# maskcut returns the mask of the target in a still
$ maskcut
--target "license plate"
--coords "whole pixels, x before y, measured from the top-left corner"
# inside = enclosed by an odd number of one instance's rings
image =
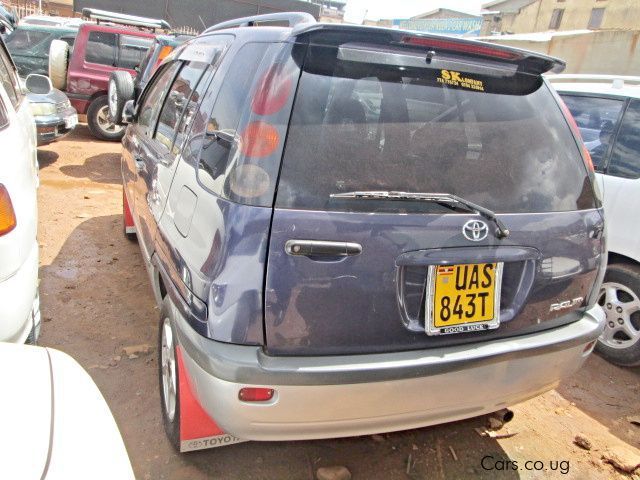
[[[442,265],[429,267],[425,310],[426,314],[425,327],[427,335],[449,334],[479,331],[497,328],[499,324],[501,281],[502,277],[502,263],[485,263],[478,264]]]
[[[65,119],[65,128],[68,129],[73,128],[77,125],[78,121],[78,118],[77,113],[66,118]]]

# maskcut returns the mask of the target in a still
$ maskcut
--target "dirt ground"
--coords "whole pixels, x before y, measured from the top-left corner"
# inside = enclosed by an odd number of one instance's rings
[[[121,220],[120,144],[96,142],[82,125],[68,139],[40,149],[39,232],[41,263],[40,273],[43,325],[41,344],[68,352],[87,369],[104,395],[118,423],[138,479],[313,479],[319,466],[346,465],[355,479],[562,478],[640,478],[640,470],[633,476],[621,474],[601,459],[605,450],[618,446],[637,458],[640,454],[640,427],[631,423],[627,417],[640,414],[640,369],[620,369],[593,355],[583,369],[552,392],[514,407],[515,418],[498,433],[518,433],[509,439],[482,438],[474,429],[487,423],[485,417],[429,428],[384,435],[320,441],[273,443],[250,443],[181,455],[172,450],[163,433],[157,382],[157,314],[138,245],[123,238]],[[122,354],[123,346],[151,344],[152,352],[132,359]],[[593,444],[590,452],[573,445],[574,435],[582,432]]]

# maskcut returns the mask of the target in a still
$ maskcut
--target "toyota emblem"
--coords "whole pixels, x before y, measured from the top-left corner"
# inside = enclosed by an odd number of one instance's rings
[[[462,232],[465,237],[466,238],[471,241],[478,242],[483,240],[487,237],[489,230],[488,225],[484,221],[476,220],[469,220],[463,225]]]

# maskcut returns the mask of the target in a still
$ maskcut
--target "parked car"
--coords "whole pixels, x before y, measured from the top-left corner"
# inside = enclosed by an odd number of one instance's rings
[[[53,16],[45,15],[30,15],[21,19],[18,25],[32,25],[52,27],[75,27],[76,29],[83,23],[84,23],[82,19],[70,17]]]
[[[49,144],[62,138],[69,134],[77,126],[78,118],[76,110],[72,107],[70,102],[66,95],[59,90],[50,87],[49,93],[45,94],[33,93],[28,93],[27,97],[30,103],[37,130],[37,142],[38,146]]]
[[[116,479],[133,480],[134,474],[121,436],[110,410],[93,380],[74,359],[60,351],[48,348],[0,343],[0,361],[5,367],[0,370],[0,377],[4,392],[0,399],[0,449],[2,457],[0,464],[0,478],[29,480],[80,479],[88,478],[110,480]]]
[[[604,207],[607,221],[609,261],[599,300],[607,316],[605,329],[597,344],[596,350],[610,361],[621,366],[640,366],[640,227],[628,213],[640,210],[640,77],[624,77],[604,75],[560,75],[549,77],[553,85],[558,91],[573,115],[591,156],[604,197]]]
[[[603,213],[577,130],[571,128],[542,72],[564,69],[562,61],[536,53],[469,40],[391,29],[316,23],[308,14],[288,13],[245,18],[219,24],[178,48],[161,64],[138,99],[125,105],[122,121],[129,123],[123,142],[124,229],[128,235],[136,234],[161,312],[159,326],[159,378],[164,426],[173,445],[183,451],[226,445],[244,440],[296,440],[361,435],[420,427],[490,413],[548,391],[581,366],[603,329],[604,314],[597,300],[606,261]]]
[[[0,145],[2,145],[4,161],[0,163],[0,341],[20,343],[36,341],[40,330],[40,316],[38,286],[38,244],[36,239],[37,223],[37,203],[38,169],[36,147],[36,131],[29,103],[22,92],[16,69],[11,60],[4,42],[0,41]],[[46,77],[31,75],[26,80],[27,88],[42,92],[48,81]]]
[[[108,92],[109,100],[109,113],[110,119],[116,120],[121,117],[124,104],[129,100],[137,97],[143,89],[155,70],[164,59],[178,46],[192,38],[192,35],[176,34],[169,35],[157,35],[147,54],[142,62],[137,69],[137,74],[132,77],[128,72],[117,70],[111,73]]]
[[[79,29],[73,50],[70,54],[68,46],[61,42],[51,42],[49,73],[54,87],[64,91],[79,114],[87,116],[87,122],[92,135],[103,140],[121,140],[125,129],[111,121],[108,115],[108,85],[111,72],[118,70],[126,71],[135,76],[135,68],[139,66],[153,42],[155,35],[137,27],[158,28],[159,23],[164,29],[166,22],[156,20],[117,14],[109,22],[133,25],[127,27],[108,24],[85,23]],[[89,18],[94,18],[91,9],[85,9]],[[95,19],[105,19],[107,11]]]
[[[6,38],[6,42],[13,59],[17,66],[19,74],[23,77],[33,73],[48,75],[49,52],[51,43],[55,38],[66,43],[72,47],[77,33],[77,28],[73,28],[56,26],[47,26],[24,24],[26,25],[20,25]]]

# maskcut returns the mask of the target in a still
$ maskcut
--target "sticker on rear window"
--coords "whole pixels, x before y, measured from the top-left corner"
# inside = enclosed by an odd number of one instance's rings
[[[439,83],[484,92],[484,85],[483,81],[467,77],[463,77],[461,72],[443,69],[440,76],[436,78]]]

